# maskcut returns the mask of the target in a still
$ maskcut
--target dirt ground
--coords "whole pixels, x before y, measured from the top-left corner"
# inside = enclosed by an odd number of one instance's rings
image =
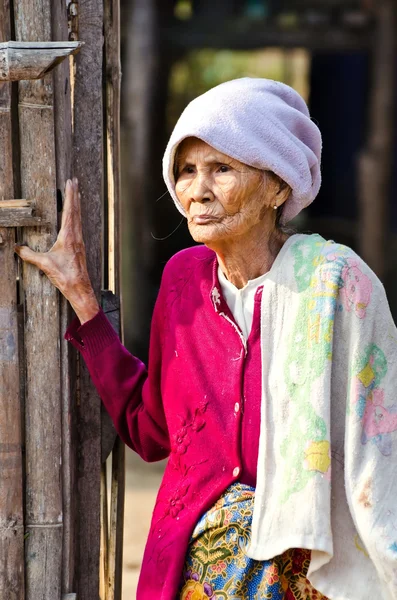
[[[144,548],[156,497],[165,465],[165,461],[149,464],[144,462],[133,452],[126,448],[126,485],[125,508],[124,539],[123,578],[123,600],[136,600],[136,589]]]

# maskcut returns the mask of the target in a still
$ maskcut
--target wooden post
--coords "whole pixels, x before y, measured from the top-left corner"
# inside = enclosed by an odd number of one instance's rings
[[[76,538],[76,496],[75,489],[77,461],[75,409],[76,385],[76,353],[69,343],[64,339],[63,335],[72,319],[72,310],[63,295],[60,299],[60,343],[61,377],[62,445],[62,484],[63,518],[62,573],[62,592],[70,594],[70,599],[67,595],[61,600],[77,600],[74,593],[76,588],[75,584],[76,580],[75,571],[78,566],[75,556]],[[72,174],[72,96],[71,73],[74,56],[58,66],[54,71],[55,144],[56,150],[56,180],[58,203],[58,211],[60,211],[60,204],[66,181]],[[58,40],[65,40],[69,39],[67,2],[52,2],[52,19],[53,39]]]
[[[17,300],[16,264],[13,251],[15,240],[15,230],[0,228],[0,427],[0,468],[1,472],[0,495],[0,597],[9,600],[24,600],[24,536],[22,484],[22,453],[18,345]],[[11,83],[0,83],[0,200],[4,198],[13,198],[14,188],[11,101]],[[0,42],[9,38],[11,30],[10,19],[10,8],[8,0],[0,0]]]
[[[366,147],[362,153],[359,162],[359,252],[382,280],[387,270],[387,247],[390,233],[389,220],[390,188],[393,146],[395,135],[395,105],[396,73],[396,6],[394,0],[380,0],[376,3],[377,29],[372,51],[372,81],[370,98],[369,129]]]
[[[76,57],[76,76],[74,84],[74,99],[73,172],[79,179],[82,202],[83,231],[86,247],[88,268],[92,283],[99,301],[102,281],[102,217],[103,195],[103,105],[102,90],[103,42],[103,0],[86,0],[78,4],[78,37],[85,42],[84,51]],[[84,363],[79,360],[79,391],[76,410],[78,464],[76,486],[77,500],[77,516],[76,559],[78,567],[76,571],[76,589],[78,600],[93,600],[99,592],[100,518],[101,429],[101,402],[90,378]]]
[[[59,327],[59,300],[57,291],[37,269],[25,263],[23,267],[23,280],[25,304],[26,397],[25,402],[26,438],[26,525],[27,535],[25,545],[26,575],[26,592],[28,600],[54,600],[61,597],[62,540],[61,447],[61,431]],[[40,81],[20,81],[19,86],[19,118],[21,161],[21,189],[24,197],[35,200],[37,209],[48,225],[40,230],[34,228],[24,229],[23,240],[34,250],[47,251],[55,241],[57,233],[55,141],[54,135],[53,82],[51,73]],[[16,37],[20,41],[51,41],[51,0],[37,0],[34,4],[28,0],[14,0]]]

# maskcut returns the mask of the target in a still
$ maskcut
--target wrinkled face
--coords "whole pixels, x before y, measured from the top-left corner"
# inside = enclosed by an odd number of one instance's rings
[[[195,241],[207,244],[218,242],[246,234],[265,217],[275,219],[271,212],[269,194],[274,198],[270,185],[271,175],[246,165],[216,150],[204,142],[195,138],[188,138],[181,143],[178,151],[176,169],[176,194],[187,215],[189,231]]]

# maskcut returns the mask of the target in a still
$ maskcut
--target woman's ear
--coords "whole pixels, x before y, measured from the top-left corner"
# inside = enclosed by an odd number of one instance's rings
[[[278,190],[276,193],[278,206],[280,206],[286,202],[290,195],[292,191],[291,187],[283,180],[280,178],[278,178],[279,185]]]

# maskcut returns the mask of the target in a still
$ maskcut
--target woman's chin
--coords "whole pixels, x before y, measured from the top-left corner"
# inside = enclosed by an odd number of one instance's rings
[[[189,223],[189,231],[194,241],[201,244],[210,245],[222,240],[224,237],[219,229],[219,224],[212,223],[202,224]]]

